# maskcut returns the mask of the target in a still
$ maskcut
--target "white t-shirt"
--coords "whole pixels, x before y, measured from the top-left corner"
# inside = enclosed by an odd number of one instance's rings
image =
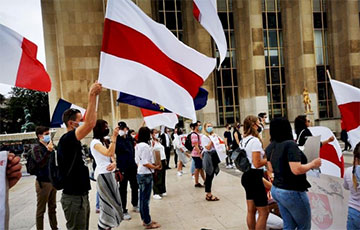
[[[359,211],[360,211],[360,186],[359,184],[356,191],[353,184],[352,175],[353,177],[352,171],[353,167],[349,167],[345,169],[344,178],[344,182],[343,187],[348,190],[350,190],[350,194],[348,203],[349,205],[349,207],[351,207]]]
[[[208,144],[212,141],[211,140],[208,136],[204,135],[202,135],[201,138],[201,146],[203,147],[203,151],[210,151],[215,150],[214,145],[212,145],[210,150],[206,149],[205,146],[210,145]]]
[[[137,171],[138,174],[149,174],[153,173],[153,170],[149,168],[144,166],[144,164],[154,164],[154,160],[152,150],[149,145],[143,142],[139,143],[135,146],[135,161],[138,166]]]
[[[91,153],[93,156],[95,160],[96,164],[95,174],[95,178],[97,178],[99,174],[103,174],[111,172],[106,169],[109,164],[111,164],[111,158],[102,154],[95,149],[95,145],[98,144],[102,144],[99,139],[93,139],[90,144]]]
[[[242,139],[242,141],[240,141],[240,146],[245,147],[245,143],[246,145],[246,146],[245,150],[247,154],[247,157],[250,163],[251,163],[251,167],[252,169],[256,169],[252,162],[252,153],[255,152],[260,152],[260,156],[262,160],[263,159],[265,154],[265,152],[262,147],[262,144],[258,138],[251,135],[248,136]],[[250,141],[248,140],[251,138],[252,138]],[[262,166],[261,168],[263,168]]]
[[[154,146],[152,148],[153,151],[158,151],[160,152],[160,156],[161,160],[166,160],[166,158],[165,149],[163,145],[158,142],[155,142]]]

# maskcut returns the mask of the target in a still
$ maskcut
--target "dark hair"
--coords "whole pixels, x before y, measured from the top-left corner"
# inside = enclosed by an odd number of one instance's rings
[[[106,126],[107,123],[108,125],[108,122],[104,120],[100,119],[99,118],[96,122],[96,124],[94,128],[93,129],[93,138],[95,139],[99,139],[103,144],[104,142],[104,138],[103,134]]]
[[[39,140],[39,135],[41,135],[45,132],[49,131],[49,127],[41,126],[37,126],[35,130],[36,135]]]
[[[233,125],[234,130],[239,130],[238,125],[240,125],[240,123],[239,122],[235,122]]]
[[[75,121],[78,113],[81,113],[80,110],[72,108],[68,109],[63,113],[62,118],[62,119],[65,124],[67,128],[68,126],[68,121]]]
[[[302,130],[306,129],[307,128],[306,123],[306,115],[300,115],[296,117],[294,123],[295,128],[295,132],[297,135],[298,138]]]
[[[150,132],[152,134],[157,130],[155,129],[151,129]]]
[[[278,117],[273,119],[272,119],[270,123],[270,135],[271,141],[280,142],[282,142],[288,140],[293,140],[292,129],[290,123],[288,119],[283,117]]]
[[[183,133],[183,131],[179,126],[177,130],[177,135],[182,135]]]
[[[360,160],[360,142],[355,146],[353,154],[354,155],[353,164],[353,168],[352,172],[353,174],[352,178],[354,187],[357,192],[358,183],[359,185],[360,181],[357,181],[357,179],[355,173],[355,159],[356,159]]]
[[[259,119],[260,118],[264,118],[266,116],[266,112],[262,112],[258,114]]]
[[[150,129],[147,127],[141,127],[138,132],[138,143],[145,142],[143,143],[148,143],[150,139]]]

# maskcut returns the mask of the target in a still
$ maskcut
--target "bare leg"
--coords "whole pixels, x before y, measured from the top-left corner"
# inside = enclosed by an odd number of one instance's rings
[[[195,169],[195,174],[194,172],[195,180],[195,184],[198,184],[199,182],[199,170],[201,169]]]
[[[259,217],[258,215],[258,220],[257,220],[255,229],[258,230],[264,230],[266,229],[266,225],[267,219],[269,214],[268,207],[264,206],[266,207],[259,207],[255,208],[258,210]]]
[[[255,216],[256,212],[256,208],[253,200],[247,200],[247,225],[249,230],[255,230],[256,222]]]

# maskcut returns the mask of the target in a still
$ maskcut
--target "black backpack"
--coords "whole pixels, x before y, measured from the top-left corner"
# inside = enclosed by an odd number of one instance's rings
[[[48,167],[49,167],[49,178],[54,188],[58,190],[62,190],[64,187],[64,182],[66,177],[68,177],[74,165],[76,157],[76,155],[75,154],[71,165],[68,171],[64,173],[63,164],[63,156],[57,151],[53,151],[50,156]]]
[[[38,164],[35,160],[34,152],[32,148],[28,151],[26,166],[27,172],[31,175],[36,175],[39,170],[39,168]]]
[[[184,144],[186,149],[190,151],[190,152],[192,151],[194,147],[192,146],[191,135],[194,133],[198,136],[198,140],[199,140],[199,136],[196,132],[191,132],[186,138],[185,144]]]
[[[243,172],[245,172],[249,171],[251,167],[251,163],[249,161],[247,157],[246,151],[245,149],[250,140],[254,138],[255,137],[252,137],[246,142],[244,147],[242,147],[242,143],[240,143],[239,148],[238,148],[232,152],[231,159],[234,161],[236,168]]]

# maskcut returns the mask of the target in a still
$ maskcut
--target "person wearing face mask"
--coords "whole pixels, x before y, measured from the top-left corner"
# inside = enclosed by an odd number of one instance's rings
[[[110,144],[104,140],[109,133],[108,123],[104,120],[98,119],[93,130],[93,139],[90,144],[90,149],[97,165],[95,172],[96,182],[100,200],[100,213],[98,223],[98,230],[116,228],[124,218],[119,188],[115,176],[116,163],[114,158],[115,152],[116,138],[118,137],[119,129],[118,127],[115,128],[110,140]]]
[[[33,147],[32,152],[35,161],[36,161],[38,170],[36,174],[36,180],[35,185],[37,197],[36,224],[36,229],[44,229],[43,223],[44,215],[46,208],[46,204],[48,204],[48,210],[49,222],[52,229],[57,229],[56,206],[56,194],[57,190],[53,186],[50,181],[49,176],[48,164],[50,155],[54,151],[54,147],[50,135],[49,128],[42,126],[37,126],[35,131],[37,138],[38,143]]]
[[[72,108],[66,110],[63,114],[62,119],[66,127],[67,132],[61,136],[58,145],[58,155],[62,156],[63,160],[61,163],[61,167],[64,172],[68,172],[64,180],[61,202],[66,220],[66,229],[89,229],[89,223],[90,209],[88,192],[91,188],[88,167],[83,159],[83,155],[82,146],[80,141],[88,135],[96,125],[97,116],[96,111],[96,98],[100,93],[103,87],[98,83],[94,83],[90,88],[88,96],[88,105],[86,111],[86,118],[83,124],[81,126],[82,115],[79,110]]]
[[[350,195],[348,203],[349,209],[348,207],[347,230],[354,230],[360,228],[360,142],[355,146],[353,154],[354,156],[353,162],[353,166],[346,169],[344,175],[344,182],[343,187],[348,190],[350,190]]]
[[[240,140],[241,142],[242,138],[240,131],[240,128],[241,126],[239,122],[236,122],[233,126],[234,130],[233,131],[233,135],[232,150],[236,150],[239,146]]]
[[[164,147],[159,141],[159,131],[155,129],[151,129],[151,145],[154,157],[155,163],[157,166],[158,164],[161,166],[160,168],[155,170],[154,176],[153,193],[153,198],[156,200],[161,200],[163,196],[167,196],[166,189],[166,169],[167,163],[165,151]],[[159,156],[161,163],[156,160]]]
[[[267,194],[263,183],[264,167],[266,165],[267,161],[265,153],[263,149],[261,139],[259,138],[258,127],[261,125],[259,120],[256,116],[250,115],[244,119],[243,129],[244,127],[244,137],[239,145],[245,149],[247,157],[251,165],[251,167],[249,171],[243,173],[241,180],[241,183],[244,188],[246,193],[247,213],[247,223],[248,229],[266,229],[266,222],[268,215],[268,211],[267,204],[268,206]],[[255,214],[257,210],[259,215],[257,221],[255,218]]]
[[[119,129],[119,134],[116,140],[116,146],[115,150],[116,156],[117,166],[123,177],[122,181],[120,183],[120,191],[121,199],[123,207],[124,217],[125,220],[130,220],[131,216],[126,208],[127,204],[127,193],[128,183],[130,183],[131,193],[131,203],[133,207],[133,211],[138,212],[139,208],[138,207],[138,185],[136,177],[137,173],[137,166],[135,162],[135,153],[134,144],[132,140],[128,138],[126,131],[128,130],[126,122],[121,121],[118,123]]]
[[[213,127],[211,123],[205,123],[204,125],[203,134],[204,134],[201,139],[202,146],[203,150],[203,166],[206,173],[205,182],[204,181],[205,187],[205,191],[206,195],[205,199],[208,201],[217,201],[220,199],[212,194],[211,190],[212,186],[212,183],[214,176],[218,174],[220,170],[218,165],[220,162],[220,160],[216,151],[213,143],[211,139],[213,137],[217,137],[218,139],[217,134],[216,135],[213,131]]]
[[[172,142],[170,134],[170,129],[166,127],[165,128],[164,133],[160,134],[161,144],[164,146],[165,150],[167,164],[166,169],[171,169],[170,165],[170,161],[171,145],[172,145],[171,142]]]

